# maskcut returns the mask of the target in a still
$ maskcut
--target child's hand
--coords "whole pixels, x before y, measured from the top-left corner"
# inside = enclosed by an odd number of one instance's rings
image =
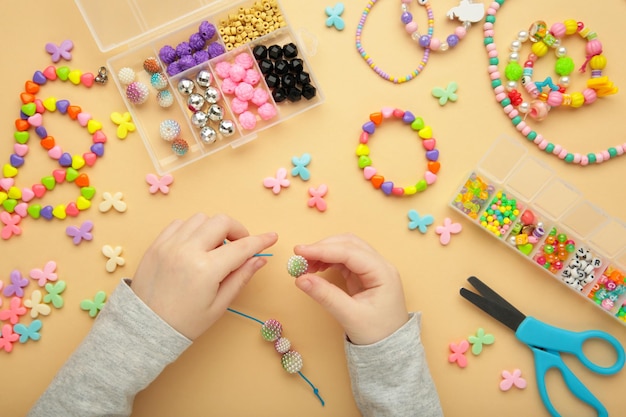
[[[146,252],[137,270],[132,283],[132,289],[152,310],[175,329],[192,340],[198,337],[214,323],[225,311],[232,301],[251,278],[266,262],[265,258],[252,256],[273,245],[277,240],[277,233],[272,233],[250,236],[245,227],[228,216],[220,215],[209,217],[203,214],[197,214],[185,221],[176,220],[163,230]],[[232,241],[224,246],[225,239]]]
[[[397,269],[364,241],[352,235],[340,235],[327,238],[311,245],[297,245],[293,251],[309,261],[308,273],[296,278],[296,285],[324,307],[343,327],[350,341],[355,344],[371,344],[381,340],[393,333],[407,322],[408,316],[401,280]],[[346,283],[348,293],[313,273],[325,270],[333,266],[341,271]]]

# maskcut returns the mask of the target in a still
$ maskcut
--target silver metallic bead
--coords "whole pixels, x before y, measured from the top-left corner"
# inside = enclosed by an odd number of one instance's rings
[[[212,84],[212,75],[209,71],[205,70],[200,70],[196,76],[196,82],[200,87],[205,88]]]
[[[556,47],[555,54],[558,57],[563,57],[567,55],[567,48],[562,46],[561,46],[557,48]]]
[[[220,106],[216,104],[212,104],[209,108],[207,113],[210,120],[215,121],[220,121],[223,119],[224,113],[223,108]]]
[[[179,81],[177,86],[178,90],[181,94],[188,95],[192,93],[195,87],[195,85],[193,81],[189,79],[185,78],[184,78]]]
[[[519,40],[515,40],[511,42],[509,49],[514,52],[519,52],[519,51],[521,48],[521,43]]]
[[[221,120],[219,126],[219,131],[222,135],[226,136],[230,136],[235,132],[235,128],[234,123],[230,120],[224,119],[226,120]]]
[[[511,52],[508,57],[508,61],[511,62],[518,62],[519,60],[519,53],[517,52]]]
[[[511,91],[517,88],[518,83],[515,81],[511,80],[506,83],[506,90],[510,92]]]
[[[197,111],[192,114],[191,118],[191,122],[195,127],[200,128],[204,127],[207,123],[208,121],[208,116],[205,112],[201,111]]]
[[[207,102],[211,104],[214,104],[218,102],[220,98],[220,93],[218,89],[212,86],[209,86],[206,90],[204,94],[204,97]]]
[[[217,139],[217,132],[210,126],[204,126],[200,131],[200,135],[201,141],[205,144],[210,144],[214,143]]]
[[[521,42],[526,42],[529,38],[529,33],[526,31],[519,31],[518,34],[517,39]]]
[[[204,99],[203,95],[196,93],[191,93],[188,98],[187,102],[187,106],[191,111],[196,112],[201,110],[205,103],[205,99]]]

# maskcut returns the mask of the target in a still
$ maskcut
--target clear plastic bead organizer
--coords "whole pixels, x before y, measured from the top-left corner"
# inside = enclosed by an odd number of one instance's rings
[[[227,147],[237,147],[257,138],[259,133],[322,103],[324,96],[307,60],[307,55],[314,55],[314,40],[307,40],[307,46],[303,44],[289,23],[279,0],[216,1],[198,0],[178,0],[173,8],[171,3],[140,0],[110,0],[104,3],[90,0],[75,0],[99,48],[104,52],[115,53],[107,61],[108,76],[113,79],[151,158],[158,173],[162,174],[179,169]],[[288,62],[287,73],[291,74],[287,85],[284,73],[266,82],[267,67],[260,68],[261,60],[254,59],[252,68],[261,76],[254,88],[260,90],[259,97],[265,96],[275,115],[267,105],[263,111],[251,100],[246,104],[235,100],[237,96],[218,73],[218,67],[222,62],[235,63],[239,55],[246,54],[254,58],[253,51],[257,45],[274,46],[296,45],[297,55],[280,63],[281,71]],[[171,76],[166,74],[167,65],[158,58],[162,46],[168,45],[174,48],[198,32],[200,24],[205,21],[214,25],[218,33],[206,43],[218,42],[226,52]],[[120,80],[120,70],[130,68],[135,80],[148,87],[147,100],[141,104],[134,104],[127,96],[127,79]],[[167,120],[177,121],[185,149],[173,148],[172,142],[161,138],[161,123]],[[166,75],[166,84],[159,91],[152,82],[152,73],[144,69],[144,60],[153,57],[157,59]],[[201,70],[209,74],[211,91],[195,82]],[[194,81],[192,103],[189,92],[179,86],[182,79]],[[258,27],[244,36],[245,29],[235,28],[235,21],[240,21],[236,26],[248,29],[252,18]],[[274,94],[276,79],[287,88]],[[240,116],[246,109],[250,112],[244,122],[240,122]],[[262,22],[258,19],[272,20],[269,16],[275,16],[276,24]],[[199,109],[207,115],[194,115]],[[245,41],[232,43],[238,37]],[[272,68],[278,71],[275,59]],[[167,89],[169,94],[159,93]],[[198,96],[206,97],[203,102]],[[171,102],[169,107],[161,106]]]
[[[557,176],[553,170],[535,158],[528,156],[525,147],[508,137],[501,135],[457,189],[450,202],[451,207],[495,239],[553,278],[558,280],[568,289],[593,303],[608,315],[626,325],[626,223],[607,215],[603,210],[584,199],[580,191]]]

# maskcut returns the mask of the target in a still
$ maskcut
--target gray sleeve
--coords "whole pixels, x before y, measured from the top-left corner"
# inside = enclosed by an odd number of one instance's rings
[[[354,398],[363,417],[378,417],[413,416],[426,417],[443,416],[438,394],[429,370],[420,336],[420,313],[411,313],[407,323],[387,338],[372,345],[355,345],[346,340],[344,345],[348,364]]]
[[[172,328],[139,299],[131,289],[129,280],[124,280],[116,288],[97,317],[90,332],[60,370],[47,389],[28,413],[28,417],[51,416],[81,417],[100,416],[126,416],[130,415],[134,398],[137,393],[145,388],[157,377],[167,365],[174,361],[192,342]]]

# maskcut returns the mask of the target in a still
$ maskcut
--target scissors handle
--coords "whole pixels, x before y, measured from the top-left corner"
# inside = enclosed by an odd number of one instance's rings
[[[533,352],[535,361],[536,379],[539,392],[544,405],[553,417],[561,417],[551,402],[547,392],[545,377],[548,371],[554,368],[559,370],[569,390],[579,399],[592,407],[598,413],[598,417],[608,417],[608,411],[604,406],[572,372],[562,360],[558,352],[539,349],[531,347]]]
[[[573,355],[586,367],[592,371],[602,375],[611,375],[616,373],[624,367],[625,361],[625,354],[624,349],[618,340],[613,336],[603,331],[597,330],[591,330],[580,332],[574,332],[552,326],[542,322],[528,315],[519,326],[516,332],[516,337],[521,341],[530,346],[560,353],[568,353]],[[615,350],[617,358],[614,364],[606,367],[601,366],[591,361],[585,354],[583,348],[584,343],[591,339],[599,339],[610,344]]]

